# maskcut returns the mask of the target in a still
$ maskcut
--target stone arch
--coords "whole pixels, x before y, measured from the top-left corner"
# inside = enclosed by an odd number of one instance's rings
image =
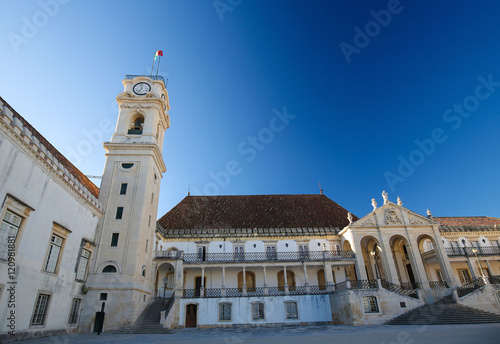
[[[384,263],[383,255],[386,254],[382,250],[379,240],[371,235],[368,235],[361,238],[360,242],[363,259],[365,264],[365,268],[368,279],[388,279],[387,269]]]
[[[175,289],[176,282],[175,273],[175,268],[170,262],[165,262],[158,265],[156,273],[155,284],[155,289],[157,293],[157,297],[163,297],[164,294],[166,297],[170,297],[173,293]],[[164,279],[167,278],[167,283],[165,289]]]
[[[295,276],[294,272],[288,269],[287,269],[286,273],[287,283],[289,290],[294,290],[296,286]],[[281,270],[277,273],[278,287],[281,290],[285,290],[284,270]]]
[[[138,111],[132,114],[129,118],[129,126],[128,134],[142,134],[142,133],[144,129],[145,115]]]
[[[420,276],[415,263],[412,258],[419,259],[411,251],[411,247],[407,238],[399,234],[396,234],[390,237],[389,241],[391,249],[391,256],[393,257],[398,279],[401,285],[410,283],[413,288],[417,288],[417,282],[420,282],[419,276]],[[423,246],[424,242],[421,243]]]
[[[447,250],[453,250],[453,247],[444,247],[450,244],[446,238],[443,242],[442,249],[439,248],[440,243],[436,242],[435,238],[428,234],[421,234],[416,237],[418,249],[425,271],[431,289],[450,287],[451,283],[449,272],[444,265],[444,260],[447,259]],[[430,242],[433,248],[429,250],[428,242]],[[439,240],[444,240],[440,238]]]
[[[255,280],[255,273],[251,271],[245,271],[245,285],[247,289],[255,289],[256,285]],[[238,288],[240,291],[243,290],[243,271],[239,271],[241,272],[238,272],[237,277]]]

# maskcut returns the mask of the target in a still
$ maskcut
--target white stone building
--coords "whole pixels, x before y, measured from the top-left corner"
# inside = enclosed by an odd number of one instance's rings
[[[141,313],[156,312],[158,326],[173,328],[245,325],[252,326],[316,323],[352,324],[381,324],[413,309],[451,295],[457,303],[500,314],[500,219],[485,217],[442,217],[422,216],[404,207],[400,199],[393,204],[384,191],[381,207],[372,199],[373,210],[360,219],[324,195],[188,196],[156,222],[161,177],[166,170],[162,154],[164,133],[169,126],[169,99],[163,77],[128,76],[123,80],[124,92],[118,95],[119,113],[116,129],[110,141],[104,143],[106,159],[100,191],[20,115],[0,97],[0,221],[0,338],[4,341],[74,331],[97,331],[104,307],[103,331],[141,325]]]

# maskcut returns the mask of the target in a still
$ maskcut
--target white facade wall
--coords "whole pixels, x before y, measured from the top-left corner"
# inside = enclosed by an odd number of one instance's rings
[[[28,137],[20,138],[18,129],[12,131],[3,124],[11,119],[4,117],[1,122],[0,145],[0,198],[3,203],[0,212],[2,220],[7,208],[23,218],[15,245],[15,262],[16,266],[15,285],[15,332],[51,331],[71,328],[77,325],[67,325],[73,298],[83,298],[82,283],[76,281],[76,268],[83,239],[93,243],[95,230],[99,219],[102,215],[96,198],[80,185],[78,186],[63,174],[66,173],[54,158],[48,159],[38,152],[38,146],[29,144]],[[65,238],[59,257],[56,273],[43,272],[54,223],[67,229]],[[7,304],[10,294],[7,290],[9,286],[7,261],[0,260],[0,284],[2,291],[0,295],[0,328],[3,333],[10,331],[7,319],[9,309]],[[30,325],[32,315],[39,291],[51,295],[44,324],[34,326]],[[21,214],[20,210],[25,206],[34,209]],[[12,201],[7,195],[11,195],[21,202]]]
[[[197,322],[198,327],[219,326],[228,326],[240,324],[247,324],[259,326],[277,324],[293,324],[323,322],[328,322],[332,321],[330,303],[328,295],[302,295],[300,296],[275,296],[259,297],[237,298],[210,298],[182,299],[180,310],[179,324],[182,328],[185,324],[186,310],[186,305],[191,304],[198,304]],[[220,302],[231,302],[232,316],[230,321],[219,321],[218,316],[218,308]],[[263,302],[265,311],[265,320],[253,320],[251,312],[251,304],[255,302]],[[298,315],[298,319],[286,319],[285,302],[292,301],[297,302]]]

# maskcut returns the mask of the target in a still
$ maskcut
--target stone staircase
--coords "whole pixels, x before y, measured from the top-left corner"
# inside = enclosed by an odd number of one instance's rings
[[[500,323],[500,315],[480,310],[455,303],[452,296],[448,295],[435,303],[424,305],[397,317],[387,322],[390,325],[430,325],[453,324],[467,324],[490,323]]]
[[[112,332],[118,334],[167,334],[175,332],[165,328],[160,324],[160,312],[162,311],[164,302],[162,298],[155,298],[144,310],[132,327],[122,328]],[[168,298],[165,302],[167,304],[169,300]],[[167,315],[169,310],[167,306]]]

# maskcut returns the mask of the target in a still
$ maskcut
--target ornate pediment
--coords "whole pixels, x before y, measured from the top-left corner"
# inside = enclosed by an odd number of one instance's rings
[[[389,208],[384,210],[384,223],[387,224],[402,224],[402,222],[401,218],[397,215],[396,210],[395,208]]]

